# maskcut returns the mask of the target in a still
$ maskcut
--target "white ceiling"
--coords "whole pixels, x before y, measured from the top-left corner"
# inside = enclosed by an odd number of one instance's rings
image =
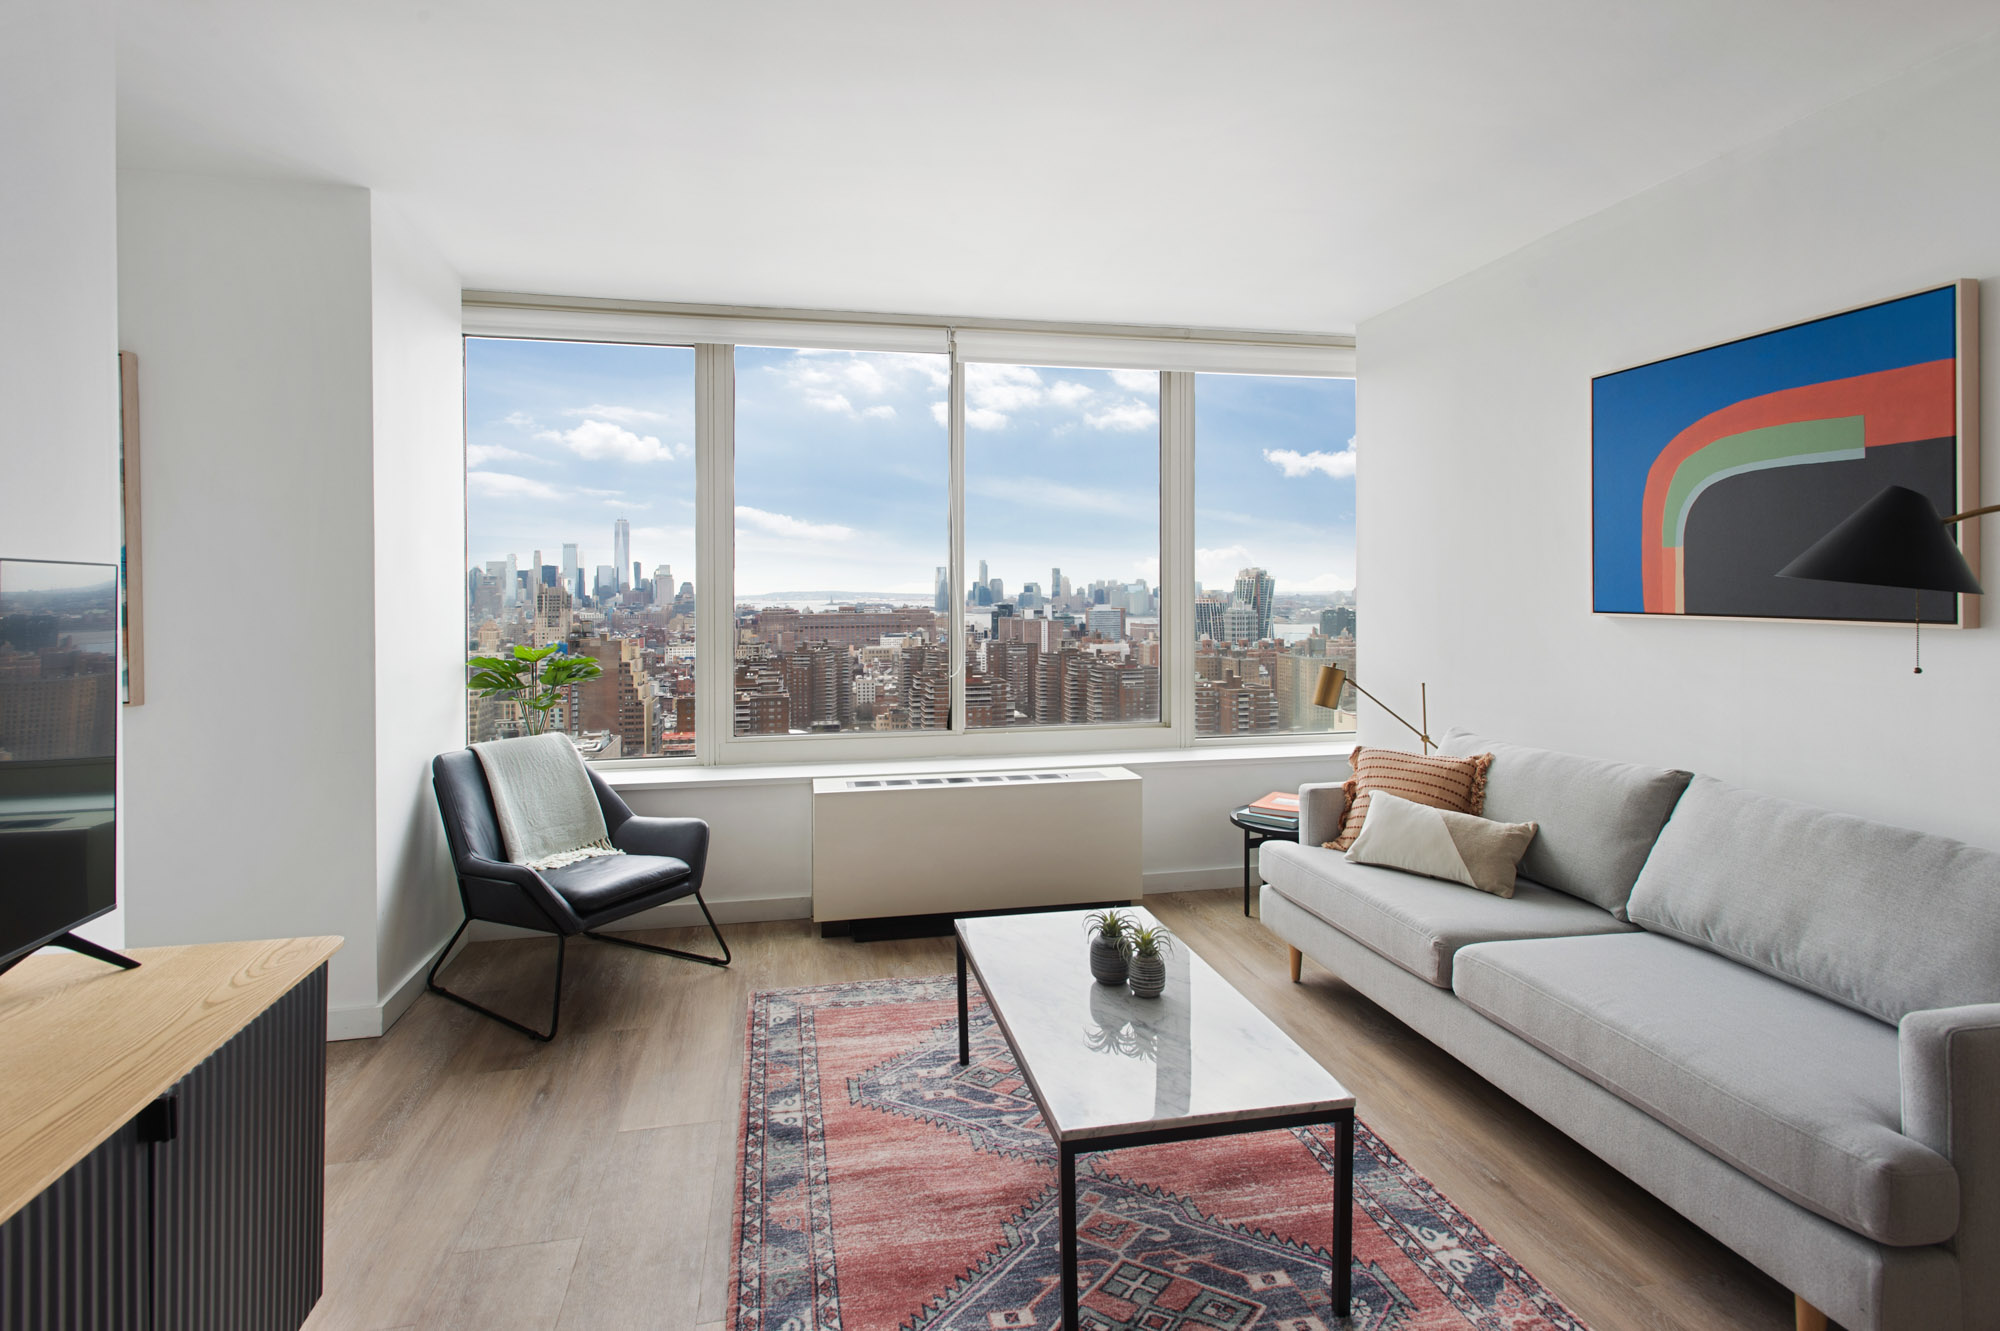
[[[644,299],[1336,332],[1606,206],[1993,30],[1993,0],[1334,0],[1325,4],[829,0],[120,0],[120,157],[125,166],[265,173],[364,185],[398,198],[474,287]]]

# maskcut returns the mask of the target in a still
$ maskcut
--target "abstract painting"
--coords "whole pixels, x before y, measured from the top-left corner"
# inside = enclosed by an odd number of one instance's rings
[[[1779,578],[1776,572],[1887,484],[1921,491],[1946,515],[1977,503],[1977,282],[1963,281],[1596,377],[1592,386],[1594,610],[1601,613],[1892,622],[1910,623],[1914,593],[1895,589]],[[1976,602],[1939,591],[1913,602],[1924,624],[1970,625]]]

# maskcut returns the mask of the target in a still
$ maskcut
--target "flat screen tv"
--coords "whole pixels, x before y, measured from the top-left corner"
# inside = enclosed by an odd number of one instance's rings
[[[115,852],[116,743],[120,695],[117,575],[114,565],[0,559],[0,972],[43,945],[56,944],[127,965],[130,961],[69,934],[72,929],[111,910],[116,903]]]

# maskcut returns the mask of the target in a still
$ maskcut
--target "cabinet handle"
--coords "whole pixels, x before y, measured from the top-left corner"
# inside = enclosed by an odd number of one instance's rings
[[[136,1120],[139,1142],[143,1144],[158,1144],[175,1141],[178,1135],[179,1103],[177,1094],[170,1092],[159,1097],[139,1113]]]

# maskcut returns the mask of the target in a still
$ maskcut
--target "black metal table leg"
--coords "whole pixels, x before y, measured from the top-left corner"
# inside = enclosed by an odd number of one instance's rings
[[[1075,1148],[1067,1143],[1059,1143],[1059,1220],[1061,1228],[1061,1251],[1062,1331],[1077,1331],[1079,1324],[1079,1288],[1075,1156]]]
[[[1245,828],[1243,838],[1243,913],[1247,918],[1250,914],[1251,886],[1251,863],[1252,841],[1250,831]]]
[[[1336,1318],[1348,1318],[1351,1309],[1353,1249],[1353,1184],[1354,1114],[1349,1109],[1336,1118],[1335,1214],[1331,1254],[1332,1276],[1332,1312]]]
[[[966,956],[962,940],[957,940],[956,945],[957,994],[959,1031],[959,1061],[962,1067],[969,1064],[969,1042],[967,968]]]

